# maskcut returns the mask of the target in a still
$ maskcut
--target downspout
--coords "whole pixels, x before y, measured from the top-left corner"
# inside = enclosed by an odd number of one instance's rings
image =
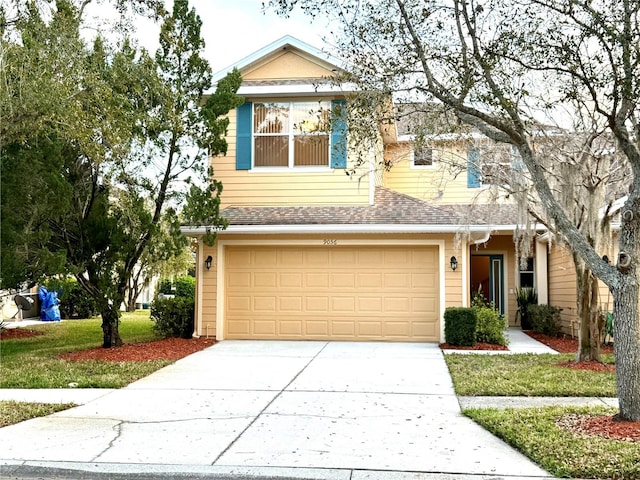
[[[194,321],[194,329],[193,338],[199,338],[202,325],[202,319],[203,277],[204,271],[203,252],[204,250],[202,237],[197,237],[198,244],[196,258],[197,285],[196,292],[196,309]]]

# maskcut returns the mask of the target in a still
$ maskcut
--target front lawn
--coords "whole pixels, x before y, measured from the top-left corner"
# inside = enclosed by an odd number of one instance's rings
[[[36,336],[12,340],[8,339],[0,342],[0,353],[2,360],[0,367],[0,388],[67,388],[71,387],[84,388],[120,388],[155,371],[171,362],[167,360],[157,360],[145,362],[134,362],[70,361],[59,358],[59,354],[101,346],[102,342],[101,319],[95,318],[84,320],[71,320],[35,326],[29,328],[43,334]],[[123,314],[120,329],[121,337],[125,343],[133,343],[157,340],[148,310]]]
[[[557,363],[573,360],[574,355],[532,354],[514,354],[510,355],[448,354],[445,358],[458,396],[545,396],[616,397],[616,386],[615,373],[577,370],[556,366]],[[604,362],[613,363],[613,355],[603,355]]]
[[[612,415],[617,412],[611,409],[595,408],[546,407],[533,409],[466,409],[463,413],[497,436],[516,448],[553,475],[558,477],[636,480],[640,478],[640,442],[620,441],[590,435],[574,433],[565,428],[561,428],[557,422],[568,414],[591,415]]]

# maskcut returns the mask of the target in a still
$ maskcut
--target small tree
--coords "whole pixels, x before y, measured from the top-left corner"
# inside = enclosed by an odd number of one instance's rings
[[[174,206],[208,195],[208,200],[197,207],[198,217],[185,219],[213,227],[225,225],[219,215],[219,194],[223,186],[210,177],[207,167],[209,155],[226,151],[227,112],[242,102],[236,93],[242,79],[236,70],[219,82],[215,93],[204,99],[204,92],[212,85],[209,65],[202,57],[201,21],[185,0],[175,0],[172,14],[165,16],[160,35],[160,47],[154,59],[125,41],[114,51],[99,36],[90,49],[80,35],[84,2],[77,7],[69,0],[58,0],[50,21],[31,2],[23,17],[17,18],[13,32],[3,32],[1,52],[8,52],[2,65],[1,130],[2,184],[2,285],[7,286],[37,281],[44,275],[69,271],[95,301],[102,316],[103,346],[120,346],[119,309],[136,266],[160,231],[161,225],[167,225],[173,252],[185,246],[187,241],[179,232],[179,218]],[[204,187],[191,184],[188,193],[184,188],[194,175]]]

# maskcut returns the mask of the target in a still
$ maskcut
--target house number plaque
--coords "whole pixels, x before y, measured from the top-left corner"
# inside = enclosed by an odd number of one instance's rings
[[[328,246],[336,246],[337,244],[337,240],[335,239],[324,239],[323,241],[323,245]]]

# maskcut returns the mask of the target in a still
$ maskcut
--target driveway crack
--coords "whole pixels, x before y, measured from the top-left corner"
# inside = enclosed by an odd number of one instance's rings
[[[215,465],[233,446],[244,434],[248,429],[252,427],[255,423],[265,412],[292,384],[324,350],[327,346],[329,342],[325,342],[321,349],[301,368],[298,372],[265,406],[255,417],[229,444],[214,460],[211,465]]]
[[[112,428],[115,432],[115,436],[110,441],[106,448],[98,454],[91,460],[92,462],[96,461],[109,450],[111,449],[120,438],[122,434],[122,427],[127,422],[123,421],[118,421]]]

